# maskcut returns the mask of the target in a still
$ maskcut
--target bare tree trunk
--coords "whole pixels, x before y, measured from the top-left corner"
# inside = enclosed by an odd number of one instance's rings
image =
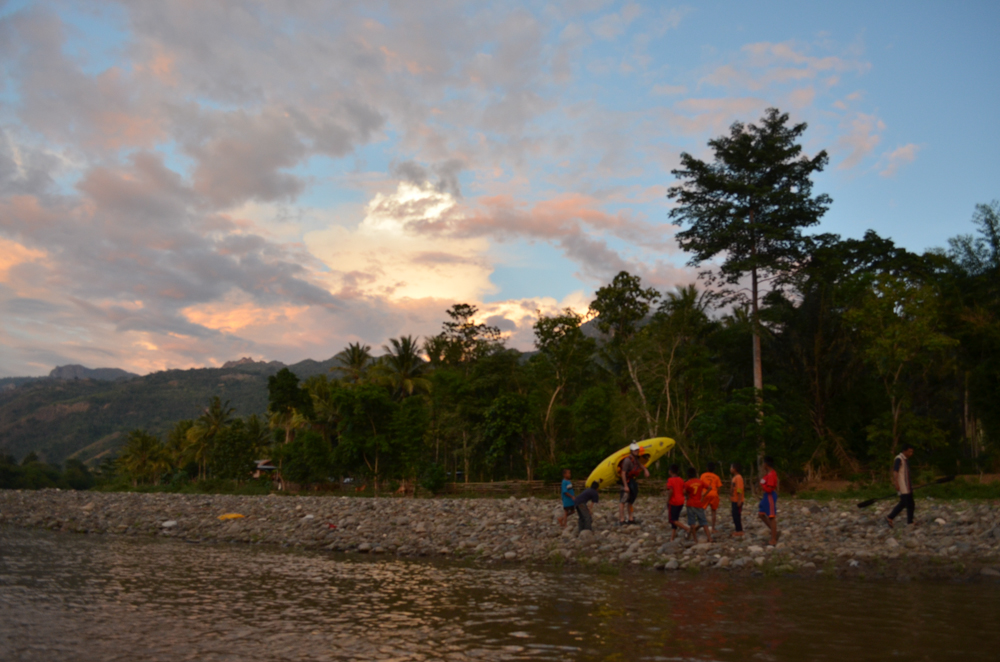
[[[464,482],[467,483],[469,482],[469,461],[467,439],[467,431],[463,429],[462,434],[463,441],[464,471]]]
[[[650,438],[657,437],[657,421],[651,415],[649,411],[648,403],[636,371],[630,359],[626,355],[626,364],[631,378],[636,387],[642,403],[642,410],[645,417]]]
[[[549,442],[550,460],[555,463],[556,456],[555,445],[556,447],[555,433],[554,429],[551,429],[551,413],[557,397],[563,388],[561,383],[553,393],[550,399],[545,416],[544,427]]]
[[[761,351],[759,308],[758,302],[759,290],[758,276],[756,264],[757,249],[756,238],[756,233],[753,227],[754,221],[753,212],[751,208],[749,215],[751,238],[751,253],[754,265],[751,270],[751,314],[753,375],[755,394],[757,405],[757,411],[758,427],[763,425],[763,402],[762,398],[763,386]],[[765,443],[761,438],[758,450],[758,468],[763,474],[763,458],[766,452]]]

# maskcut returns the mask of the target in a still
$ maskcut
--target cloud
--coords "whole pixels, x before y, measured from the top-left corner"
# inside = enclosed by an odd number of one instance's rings
[[[876,116],[857,112],[847,123],[847,133],[841,136],[837,142],[837,152],[846,154],[838,165],[838,169],[849,169],[856,166],[875,149],[881,140],[879,133],[885,129],[885,123]]]
[[[444,237],[421,234],[417,229],[426,224],[436,224],[457,213],[457,200],[451,193],[426,183],[419,185],[403,180],[395,192],[375,195],[365,209],[365,216],[354,229],[336,225],[326,229],[307,233],[304,238],[306,247],[327,265],[330,271],[326,278],[331,289],[355,296],[377,297],[392,300],[436,298],[446,300],[477,301],[497,290],[489,280],[493,268],[487,256],[489,244],[483,237]],[[412,174],[418,174],[418,168],[408,168]]]
[[[842,57],[830,55],[819,57],[806,54],[805,48],[792,42],[757,42],[743,46],[738,61],[718,66],[701,79],[701,83],[724,88],[760,91],[774,86],[813,80],[822,75],[839,74],[846,72],[862,73],[870,69],[870,64],[852,57]]]
[[[889,152],[884,153],[881,160],[885,163],[884,169],[879,172],[880,176],[885,177],[893,177],[903,165],[913,162],[921,148],[912,142]]]
[[[666,96],[683,94],[687,92],[687,87],[682,85],[678,85],[656,84],[651,90],[651,94],[661,96]]]
[[[590,28],[592,33],[599,38],[605,40],[613,40],[622,35],[633,21],[643,13],[642,7],[635,3],[629,3],[619,12],[605,14],[591,23]]]

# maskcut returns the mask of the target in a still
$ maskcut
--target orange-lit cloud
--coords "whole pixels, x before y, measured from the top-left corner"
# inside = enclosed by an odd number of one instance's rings
[[[8,283],[10,279],[10,271],[18,265],[26,263],[39,261],[46,257],[47,253],[41,250],[33,249],[27,247],[14,241],[0,237],[0,282]]]

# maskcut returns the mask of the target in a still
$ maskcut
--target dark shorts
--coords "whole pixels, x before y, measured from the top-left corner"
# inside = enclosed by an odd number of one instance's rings
[[[758,512],[765,515],[770,518],[776,518],[776,509],[777,495],[776,491],[771,493],[764,493],[763,497],[759,504]]]
[[[573,513],[576,509],[576,505],[570,506],[566,506],[564,503],[563,507],[564,511],[564,514],[568,516],[569,515]]]
[[[620,497],[620,503],[625,504],[634,504],[638,494],[638,487],[635,480],[631,480],[628,484],[629,490],[626,490],[624,484],[621,488]]]
[[[681,513],[683,508],[683,504],[677,505],[668,505],[668,515],[669,521],[673,529],[678,529],[677,522],[679,521]]]

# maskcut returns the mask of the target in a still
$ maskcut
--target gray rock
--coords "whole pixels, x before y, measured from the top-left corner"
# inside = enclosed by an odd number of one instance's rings
[[[169,521],[164,521],[161,525],[162,528],[167,529],[173,528],[177,526],[177,521],[173,520],[167,520]]]
[[[369,543],[365,542],[358,545],[357,550],[362,553],[371,551],[373,546]]]
[[[664,566],[664,570],[676,570],[680,567],[678,561],[675,559],[670,559]]]
[[[1000,577],[1000,571],[989,567],[985,567],[981,569],[980,574],[984,576],[991,577]]]
[[[504,552],[503,558],[507,560],[513,560],[517,558],[517,553],[514,551],[509,551],[505,553]]]

